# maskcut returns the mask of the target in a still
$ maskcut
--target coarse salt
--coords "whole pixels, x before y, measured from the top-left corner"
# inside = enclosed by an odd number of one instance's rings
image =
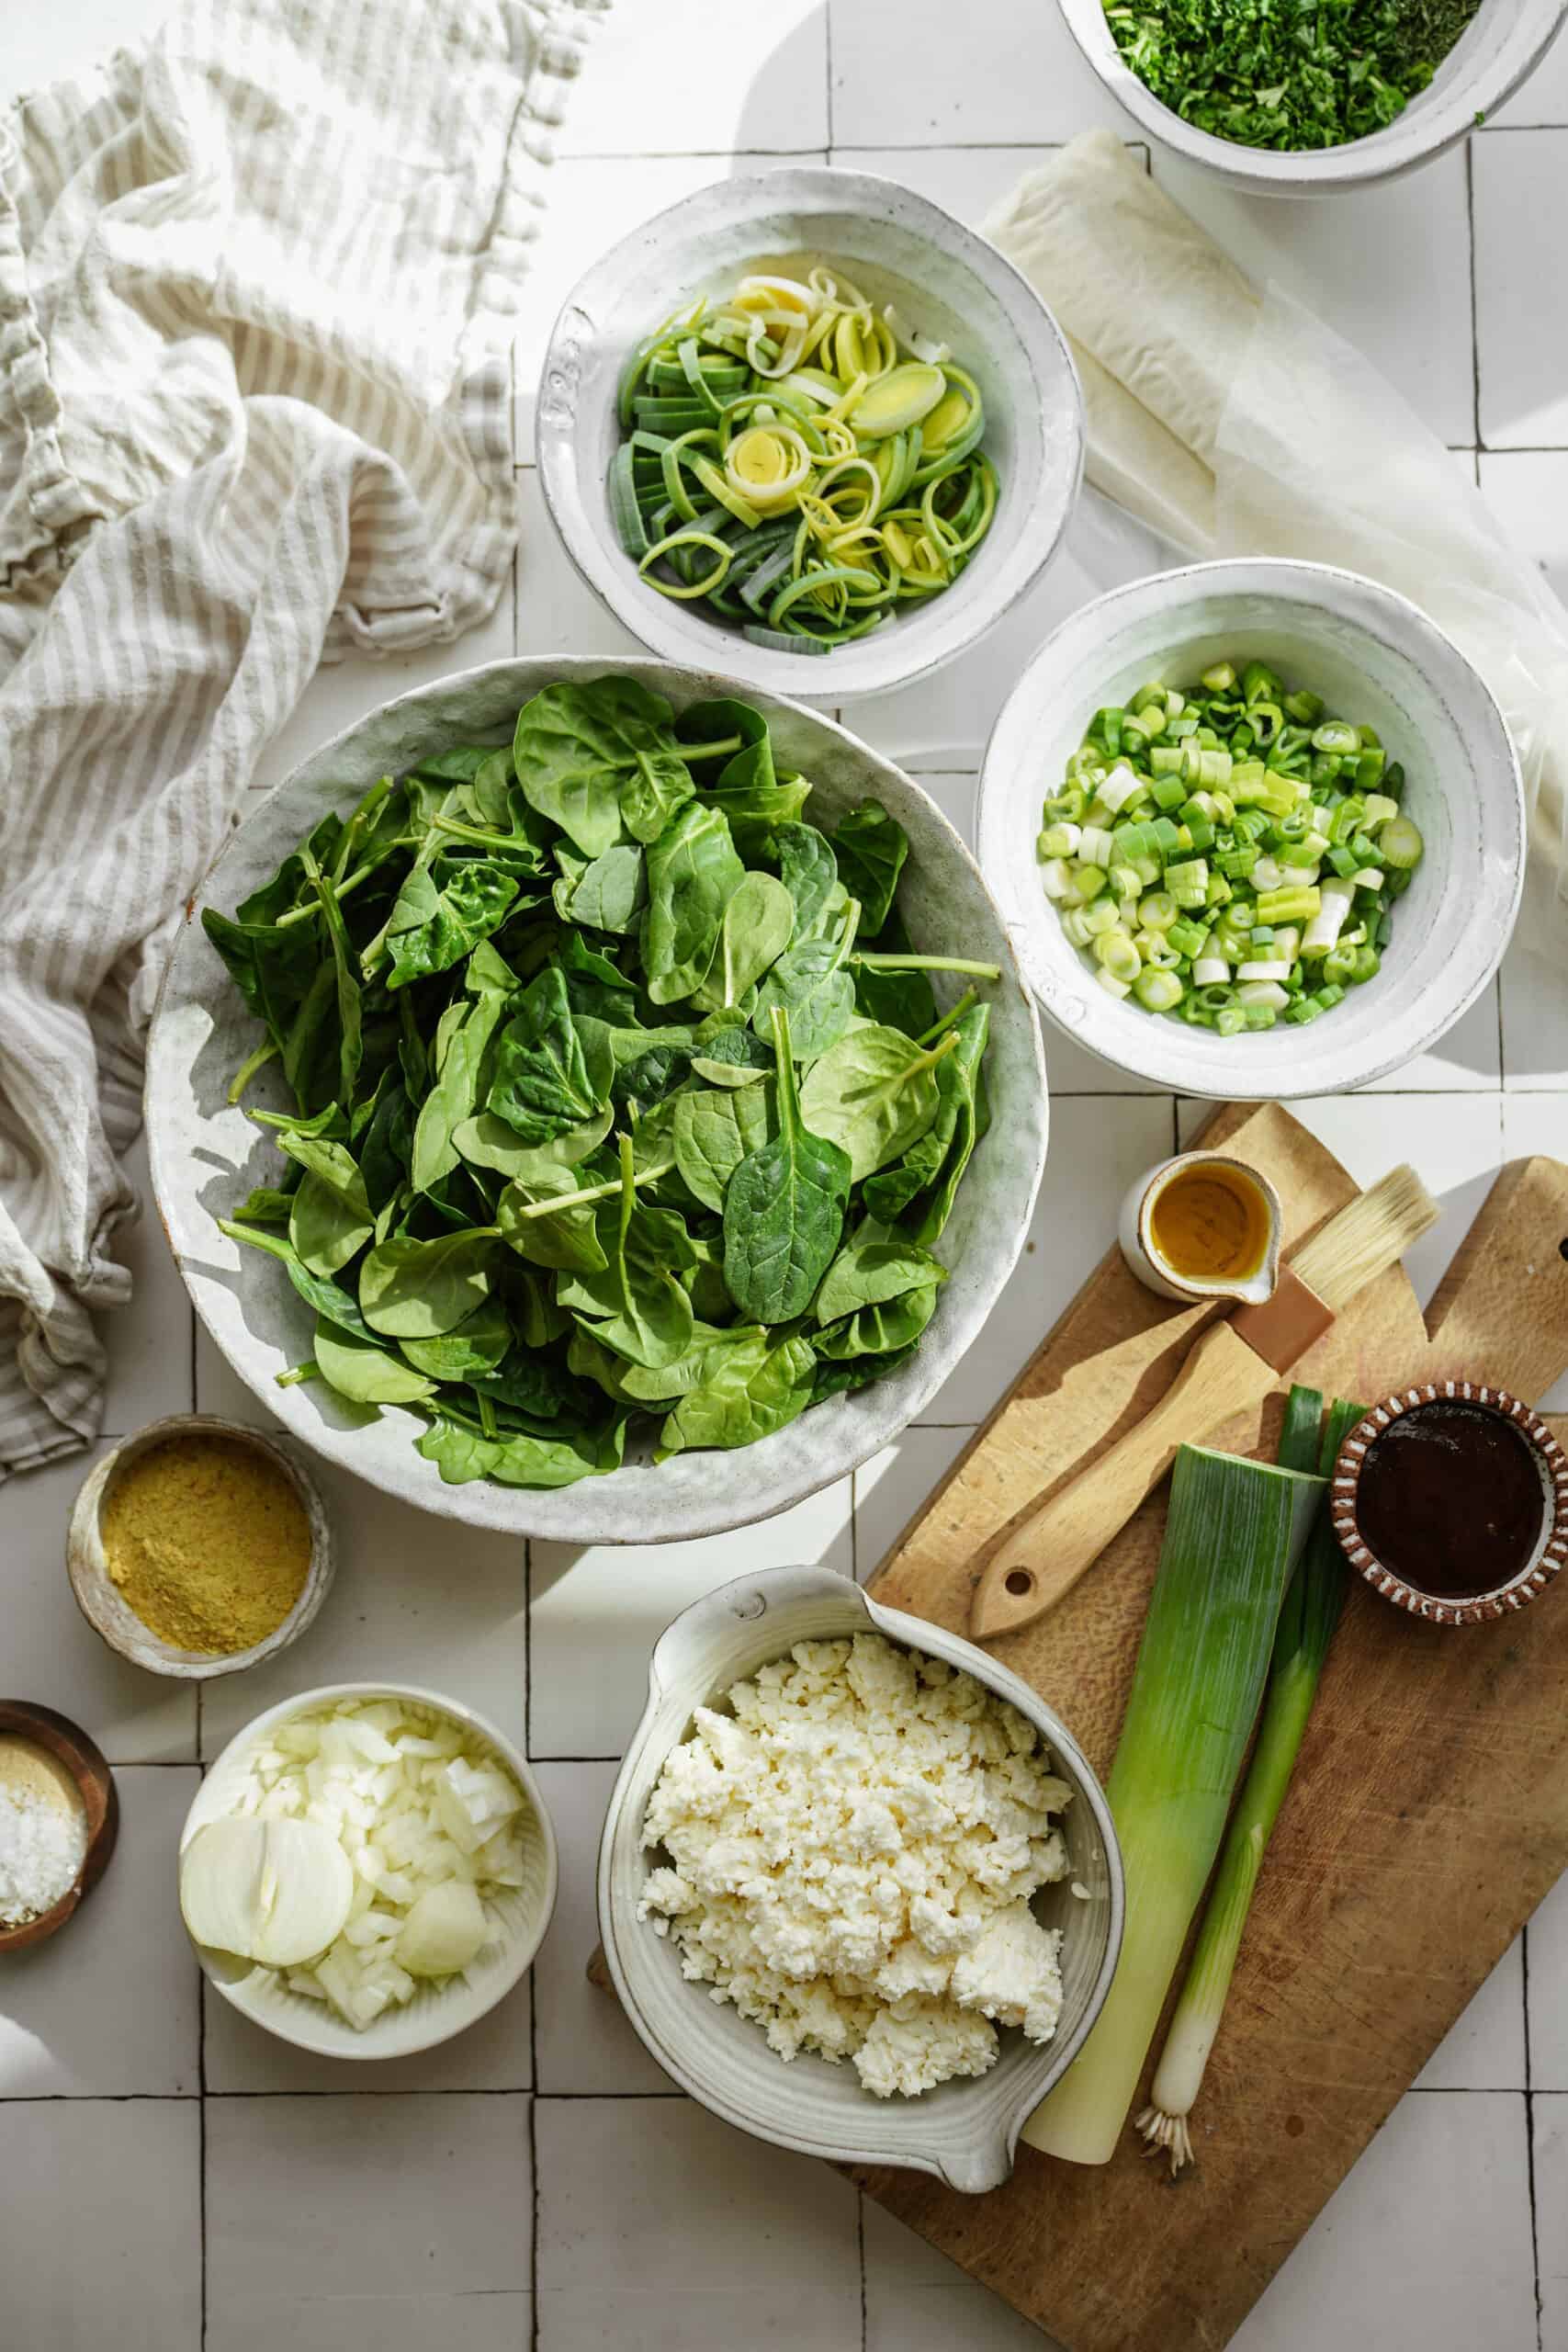
[[[51,1909],[70,1889],[86,1855],[87,1833],[85,1813],[30,1788],[0,1786],[0,1928],[17,1928]]]

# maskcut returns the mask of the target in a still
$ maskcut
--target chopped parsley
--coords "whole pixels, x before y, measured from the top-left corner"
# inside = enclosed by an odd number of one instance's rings
[[[1280,150],[1311,150],[1340,145],[1382,130],[1429,82],[1472,17],[1479,0],[1137,0],[1137,6],[1107,0],[1107,19],[1122,56],[1156,97],[1198,129],[1237,143]]]

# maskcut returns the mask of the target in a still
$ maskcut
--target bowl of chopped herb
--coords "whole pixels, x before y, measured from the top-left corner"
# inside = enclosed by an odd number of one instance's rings
[[[1329,8],[1281,9],[1263,0],[1060,0],[1061,10],[1084,55],[1108,89],[1151,136],[1227,181],[1258,194],[1315,196],[1363,186],[1415,169],[1452,145],[1500,106],[1537,66],[1568,12],[1568,0],[1346,0]]]
[[[542,366],[536,423],[540,478],[557,530],[587,585],[653,652],[683,664],[721,666],[750,685],[834,702],[905,684],[972,645],[1021,597],[1054,558],[1077,499],[1084,451],[1081,395],[1066,343],[1038,295],[993,245],[915,191],[881,177],[824,167],[781,169],[717,183],[657,215],[604,254],[573,289],[558,320]]]
[[[1377,583],[1325,565],[1252,558],[1194,565],[1117,589],[1083,608],[1045,640],[1003,707],[984,758],[978,808],[978,853],[1021,961],[1044,1010],[1068,1033],[1115,1065],[1177,1093],[1276,1100],[1342,1091],[1387,1075],[1431,1046],[1486,987],[1505,951],[1522,893],[1526,842],[1519,768],[1502,714],[1474,667],[1416,606]]]

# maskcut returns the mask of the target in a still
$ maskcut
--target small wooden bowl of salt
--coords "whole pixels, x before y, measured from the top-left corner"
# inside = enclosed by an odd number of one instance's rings
[[[78,1492],[67,1534],[66,1561],[73,1594],[85,1618],[109,1646],[135,1664],[161,1675],[195,1681],[235,1672],[271,1658],[298,1637],[315,1618],[331,1583],[333,1565],[329,1524],[320,1493],[288,1447],[260,1430],[214,1416],[181,1415],[156,1421],[118,1444],[95,1467]]]
[[[0,1955],[43,1941],[63,1927],[104,1873],[114,1849],[118,1827],[118,1801],[111,1771],[99,1748],[85,1732],[51,1708],[0,1699]]]

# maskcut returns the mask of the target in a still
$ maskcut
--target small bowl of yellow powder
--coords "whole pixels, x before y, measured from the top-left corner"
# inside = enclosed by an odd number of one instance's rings
[[[208,1415],[161,1419],[123,1442],[95,1467],[77,1496],[67,1538],[67,1567],[83,1614],[109,1646],[140,1666],[178,1679],[202,1679],[237,1671],[273,1657],[306,1629],[320,1609],[333,1573],[330,1532],[320,1493],[284,1445],[255,1429]]]

